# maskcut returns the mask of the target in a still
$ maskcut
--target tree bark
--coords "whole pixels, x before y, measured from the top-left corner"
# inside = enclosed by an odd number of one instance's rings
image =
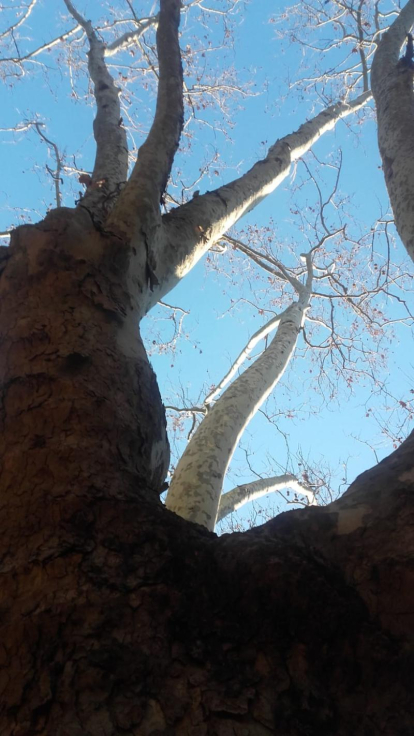
[[[353,103],[332,106],[271,147],[268,156],[238,180],[197,198],[160,219],[159,203],[178,143],[182,120],[181,67],[178,40],[179,0],[162,0],[157,37],[163,59],[156,116],[141,159],[131,185],[123,189],[109,218],[94,218],[95,202],[107,194],[97,186],[75,210],[57,208],[40,225],[20,227],[13,235],[10,248],[0,252],[1,505],[3,521],[1,543],[0,736],[267,736],[410,735],[414,718],[412,687],[413,645],[413,434],[391,457],[358,479],[346,496],[330,506],[286,513],[264,526],[241,535],[217,536],[169,512],[158,502],[169,461],[164,412],[157,385],[137,330],[142,314],[187,273],[213,242],[284,179],[292,163],[338,120],[367,102],[368,92]],[[111,119],[97,118],[95,130],[100,155],[108,141],[106,123],[118,129],[116,88],[102,86],[105,51],[98,43],[97,109],[111,99]],[[109,177],[117,190],[125,170],[124,132],[116,130]],[[176,102],[167,106],[167,92]]]
[[[178,463],[171,482],[166,501],[166,507],[188,520],[201,524],[212,532],[215,526],[225,474],[234,452],[247,425],[282,377],[293,355],[309,302],[310,290],[304,290],[297,301],[292,302],[282,315],[275,335],[267,348],[225,391],[202,421],[191,439]]]
[[[110,495],[135,496],[138,488],[152,489],[152,494],[158,494],[169,465],[164,413],[155,378],[142,344],[127,288],[128,251],[116,237],[96,231],[86,211],[59,208],[38,225],[16,229],[2,259],[0,326],[1,341],[0,368],[2,383],[2,487],[7,497],[11,492],[16,509],[28,502],[23,525],[26,529],[39,523],[39,513],[59,514],[69,501],[68,488],[78,489],[75,495],[88,499]]]
[[[39,225],[19,228],[8,251],[1,253],[0,310],[2,401],[2,463],[0,483],[2,502],[0,736],[182,736],[269,736],[409,735],[414,721],[412,685],[414,610],[413,522],[414,434],[386,461],[359,477],[345,496],[330,506],[289,512],[250,532],[219,537],[161,507],[157,495],[167,464],[164,416],[154,377],[140,342],[125,283],[128,253],[114,236],[93,229],[86,213],[58,210]]]
[[[414,151],[414,106],[413,83],[414,62],[405,56],[399,60],[401,49],[414,22],[414,0],[409,0],[382,38],[374,57],[371,75],[372,87],[377,113],[379,150],[382,160],[384,176],[398,232],[409,255],[414,261],[414,217],[412,205],[414,186],[411,168]]]
[[[218,523],[228,515],[236,511],[247,503],[262,498],[271,493],[279,492],[285,489],[291,489],[296,496],[301,495],[308,499],[309,505],[317,505],[314,491],[299,481],[295,476],[286,473],[281,475],[270,477],[264,477],[252,482],[240,485],[221,495],[218,509],[216,522]]]

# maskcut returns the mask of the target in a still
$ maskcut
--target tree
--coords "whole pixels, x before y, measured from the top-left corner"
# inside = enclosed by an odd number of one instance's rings
[[[267,275],[272,274],[271,296],[276,291],[285,292],[285,307],[255,332],[222,379],[197,406],[167,408],[193,418],[188,444],[173,473],[166,500],[167,508],[214,531],[214,524],[249,501],[289,488],[298,503],[298,494],[307,499],[307,503],[318,504],[317,496],[326,482],[311,483],[307,469],[301,468],[302,482],[292,472],[239,484],[234,489],[223,494],[223,484],[227,469],[240,439],[250,421],[281,379],[295,352],[299,336],[303,333],[305,345],[312,351],[319,351],[324,355],[318,369],[320,382],[327,373],[324,363],[331,361],[335,367],[338,360],[349,384],[358,379],[358,374],[373,374],[375,385],[379,384],[373,353],[380,350],[378,343],[371,349],[359,339],[361,333],[383,336],[387,321],[379,322],[380,310],[376,307],[378,295],[392,296],[387,285],[400,280],[401,273],[393,274],[392,264],[380,269],[381,277],[373,268],[372,279],[366,267],[360,282],[354,268],[346,262],[345,252],[351,238],[344,225],[333,227],[331,210],[339,209],[334,201],[342,166],[329,164],[336,172],[332,189],[325,201],[319,185],[312,176],[318,195],[318,204],[309,208],[317,218],[312,227],[315,242],[307,253],[299,253],[296,266],[286,268],[273,254],[257,250],[228,235],[223,239],[250,257]],[[353,314],[351,331],[343,335],[336,309],[342,302]],[[359,259],[363,258],[364,240],[374,249],[373,238],[377,228],[371,228],[372,232],[355,243]],[[275,336],[259,356],[251,357],[253,349],[274,331]],[[317,339],[309,337],[314,323],[323,328],[324,336]],[[243,364],[248,358],[252,364],[240,376],[235,377]],[[325,310],[315,307],[315,303],[325,305]],[[348,280],[344,280],[343,270],[348,271]],[[202,423],[194,430],[199,416]],[[411,319],[409,311],[402,320]]]
[[[370,98],[367,91],[353,103],[337,102],[271,147],[267,156],[234,182],[197,197],[162,216],[159,206],[178,144],[183,120],[182,74],[178,36],[180,0],[161,0],[157,34],[159,81],[155,117],[127,183],[126,136],[120,119],[119,94],[105,64],[105,47],[89,21],[67,0],[66,6],[89,40],[89,68],[95,91],[97,113],[94,128],[97,150],[94,171],[76,208],[55,208],[39,224],[17,228],[1,254],[2,498],[4,518],[2,553],[3,592],[2,697],[1,733],[6,735],[199,734],[410,733],[414,712],[411,690],[412,634],[412,527],[413,434],[386,460],[357,479],[343,498],[328,507],[293,511],[248,534],[218,537],[168,511],[158,502],[168,464],[165,416],[155,379],[136,326],[145,314],[245,212],[253,207],[286,176],[293,161],[341,117],[349,114]]]

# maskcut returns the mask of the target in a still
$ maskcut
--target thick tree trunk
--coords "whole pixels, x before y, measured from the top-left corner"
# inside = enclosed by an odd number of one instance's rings
[[[129,254],[118,239],[95,231],[87,212],[59,209],[39,225],[20,228],[15,233],[9,249],[4,249],[0,282],[0,372],[2,384],[1,426],[1,489],[6,522],[3,541],[10,536],[12,547],[5,546],[14,559],[29,552],[47,556],[49,547],[72,545],[70,541],[57,541],[59,523],[96,500],[110,497],[135,498],[141,488],[152,497],[159,494],[169,464],[164,413],[154,375],[139,337],[138,324],[130,305],[124,277]]]
[[[124,282],[122,243],[94,231],[70,211],[60,209],[41,226],[19,229],[9,252],[3,255],[1,280],[2,470],[1,478],[2,534],[0,736],[154,736],[158,735],[279,736],[395,736],[412,733],[414,702],[412,691],[414,608],[413,522],[414,434],[388,459],[358,479],[345,497],[328,507],[289,512],[258,529],[220,538],[164,509],[156,498],[167,463],[164,418],[155,380],[137,336]]]

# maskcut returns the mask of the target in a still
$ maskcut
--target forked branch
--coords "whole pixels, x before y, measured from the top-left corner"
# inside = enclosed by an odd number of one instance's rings
[[[108,70],[105,61],[105,45],[98,37],[92,26],[91,21],[84,19],[74,6],[71,0],[64,0],[66,7],[76,21],[84,30],[89,41],[88,66],[90,77],[94,84],[94,94],[97,107],[97,111],[94,123],[94,135],[97,145],[95,162],[92,175],[92,180],[82,200],[82,205],[93,209],[102,201],[103,197],[113,196],[118,193],[120,185],[126,180],[128,165],[128,156],[126,134],[122,124],[119,97],[119,90]]]
[[[217,523],[229,514],[234,512],[250,501],[258,500],[270,493],[281,491],[285,489],[290,489],[300,495],[304,496],[308,499],[309,505],[317,505],[314,492],[299,481],[294,475],[288,474],[276,476],[268,478],[264,478],[245,484],[238,486],[221,496],[217,517]]]

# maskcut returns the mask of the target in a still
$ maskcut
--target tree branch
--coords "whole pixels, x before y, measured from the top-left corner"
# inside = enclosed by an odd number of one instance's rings
[[[129,180],[120,197],[109,220],[112,226],[116,225],[127,237],[131,238],[138,225],[147,233],[149,228],[160,222],[160,202],[163,196],[179,142],[183,123],[183,77],[178,35],[181,1],[177,0],[161,0],[157,36],[157,44],[159,68],[159,78],[156,109],[153,123],[146,140],[139,150],[137,160]]]
[[[29,61],[43,52],[52,48],[66,40],[81,30],[82,26],[78,24],[73,28],[48,42],[47,42],[28,53],[20,57],[17,56],[0,58],[0,63],[12,63],[21,64],[26,61]]]
[[[158,13],[157,15],[149,18],[144,21],[135,20],[138,26],[135,30],[125,32],[123,35],[106,46],[104,54],[106,58],[114,55],[120,51],[129,47],[133,42],[138,40],[150,27],[157,24],[159,19]]]
[[[159,284],[150,297],[149,308],[160,298],[176,285],[193,267],[203,255],[222,235],[244,215],[254,208],[278,186],[288,175],[291,163],[301,157],[327,131],[333,129],[338,121],[363,107],[371,98],[371,92],[365,92],[350,103],[340,102],[327,108],[310,120],[301,125],[297,131],[287,135],[275,143],[270,149],[266,158],[258,162],[243,176],[213,191],[206,193],[175,209],[163,217],[163,235],[159,237],[155,260],[157,267],[156,273]]]
[[[166,507],[188,520],[201,524],[210,530],[214,529],[224,476],[240,437],[248,423],[281,378],[293,354],[309,303],[310,293],[304,289],[297,302],[293,302],[281,316],[276,334],[268,347],[243,374],[238,377],[226,390],[207,414],[197,429],[179,462],[172,479],[166,501]]]
[[[236,511],[248,502],[261,498],[269,493],[281,491],[286,488],[292,489],[296,493],[303,495],[309,500],[310,505],[317,505],[314,492],[299,482],[297,478],[289,473],[283,475],[260,479],[252,482],[238,486],[221,496],[219,506],[217,517],[217,523],[229,514]]]
[[[28,18],[31,14],[34,8],[37,3],[37,0],[31,0],[25,11],[17,21],[4,31],[0,33],[0,39],[12,33],[18,29]]]
[[[116,86],[112,77],[108,71],[104,58],[105,54],[105,44],[97,37],[90,20],[85,20],[75,8],[70,0],[64,0],[66,7],[76,21],[84,30],[89,41],[88,66],[90,77],[94,84],[94,94],[97,107],[97,111],[94,123],[94,135],[97,145],[95,162],[92,175],[92,181],[82,200],[82,205],[93,210],[101,207],[103,201],[118,194],[120,186],[127,179],[128,161],[128,154],[125,128],[121,124],[121,113],[119,99],[119,90]]]
[[[204,401],[204,406],[209,406],[217,397],[225,387],[232,379],[245,361],[250,355],[255,346],[277,328],[284,313],[275,316],[255,332],[249,340],[236,359],[225,376],[221,380],[217,386],[207,395]]]
[[[46,167],[53,180],[55,189],[56,208],[61,206],[61,195],[60,186],[63,180],[61,180],[62,164],[62,159],[56,144],[45,136],[41,129],[42,124],[34,121],[34,125],[39,135],[46,143],[53,150],[56,162],[56,166],[55,170],[51,170],[46,163]]]

